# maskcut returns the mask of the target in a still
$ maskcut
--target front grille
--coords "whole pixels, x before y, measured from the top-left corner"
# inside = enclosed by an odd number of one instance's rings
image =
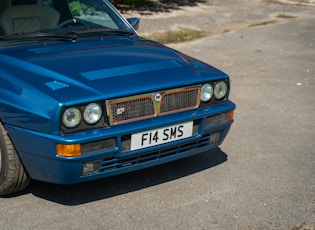
[[[195,108],[198,106],[199,94],[199,90],[198,88],[195,88],[191,89],[177,92],[173,92],[164,94],[162,98],[161,103],[160,113],[166,113],[174,111],[176,111],[184,109]]]
[[[178,111],[186,110],[196,108],[199,106],[199,102],[200,86],[193,86],[195,87],[190,87],[175,89],[159,92],[154,92],[146,94],[123,98],[107,101],[107,106],[110,124],[113,125],[126,122],[157,116],[161,114],[172,113]]]
[[[178,155],[186,152],[192,150],[204,147],[208,145],[210,137],[210,133],[202,137],[201,139],[180,145],[178,145],[158,150],[144,153],[135,155],[118,158],[113,157],[104,159],[101,163],[100,172],[110,171],[113,170],[130,166],[134,166],[139,164],[156,160],[165,158],[171,156]]]
[[[142,97],[144,98],[140,98],[130,99],[125,101],[121,101],[115,102],[110,104],[111,118],[113,124],[116,124],[125,121],[132,120],[140,118],[151,117],[155,115],[155,112],[152,98],[148,97]]]

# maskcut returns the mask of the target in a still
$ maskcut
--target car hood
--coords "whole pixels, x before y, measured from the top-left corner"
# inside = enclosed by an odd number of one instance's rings
[[[63,103],[76,103],[75,100],[92,100],[97,98],[102,99],[118,97],[180,86],[204,81],[203,78],[216,77],[222,77],[223,73],[209,66],[192,63],[173,50],[160,45],[156,43],[144,40],[136,42],[128,39],[122,39],[116,42],[84,41],[75,43],[53,44],[40,47],[32,47],[9,50],[0,54],[0,63],[4,63],[9,73],[20,81],[24,83],[22,87],[33,88],[50,96]],[[197,68],[203,67],[201,73]],[[21,87],[18,83],[16,87]]]
[[[10,92],[4,96],[11,95],[9,99],[13,104],[17,104],[37,114],[41,114],[49,119],[64,105],[69,105],[97,100],[109,99],[181,86],[195,84],[209,80],[225,77],[224,73],[214,68],[157,43],[145,40],[135,40],[128,38],[115,38],[104,40],[84,40],[73,43],[68,42],[40,44],[7,48],[0,50],[0,79],[2,83],[0,87],[0,92]]]

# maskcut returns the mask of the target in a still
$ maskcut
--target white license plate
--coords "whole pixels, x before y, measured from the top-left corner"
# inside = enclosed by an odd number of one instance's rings
[[[162,128],[138,133],[132,135],[131,138],[131,150],[135,150],[153,146],[170,142],[182,139],[189,137],[191,137],[193,132],[193,122],[191,121],[192,122],[188,122],[175,125]]]

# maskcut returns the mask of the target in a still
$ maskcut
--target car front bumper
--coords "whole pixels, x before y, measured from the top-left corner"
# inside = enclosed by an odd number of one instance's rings
[[[235,105],[229,101],[227,102],[206,108],[182,112],[145,120],[137,121],[101,129],[65,135],[53,135],[36,132],[8,125],[5,126],[7,130],[26,170],[32,179],[59,184],[72,184],[102,178],[146,168],[189,156],[215,148],[221,144],[225,138],[234,120],[226,118],[235,109]],[[160,129],[189,121],[193,121],[193,132],[191,136],[183,139],[144,148],[134,150],[130,150],[131,135],[135,133],[144,132],[149,130]],[[74,157],[62,157],[57,155],[56,146],[59,144],[79,144],[86,149],[86,153],[80,156]],[[101,148],[98,146],[105,145]]]

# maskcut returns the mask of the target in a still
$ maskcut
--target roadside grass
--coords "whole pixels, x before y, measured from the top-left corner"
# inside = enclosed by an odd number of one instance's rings
[[[267,25],[272,24],[274,24],[278,22],[278,20],[274,20],[276,19],[273,20],[265,21],[253,23],[248,26],[250,27],[254,27]],[[276,16],[276,18],[285,19],[292,19],[297,17],[295,16],[289,15],[280,13]]]
[[[144,37],[148,39],[153,40],[157,42],[165,44],[186,42],[196,40],[202,38],[206,36],[206,33],[203,31],[193,29],[189,28],[182,28],[178,30],[170,30],[163,32],[159,32],[155,33],[145,36]]]
[[[295,16],[284,14],[280,14],[282,13],[279,14],[275,17],[285,19],[292,19],[297,17]]]
[[[304,223],[303,224],[297,225],[294,227],[289,230],[315,230],[315,227]]]
[[[177,30],[169,30],[162,32],[158,32],[142,36],[148,39],[149,39],[163,44],[187,42],[195,40],[200,39],[209,35],[204,31],[188,28],[180,28]],[[279,21],[275,19],[271,20],[259,22],[256,22],[249,25],[249,27],[255,27],[268,25],[277,23]],[[281,13],[279,13],[276,17],[276,18],[283,19],[292,19],[297,17],[295,16],[289,15]],[[231,31],[230,29],[225,29],[225,30],[220,33],[227,33]]]
[[[274,24],[279,21],[275,20],[268,20],[270,21],[266,21],[254,23],[250,24],[249,27],[254,27],[267,25],[272,24]]]

